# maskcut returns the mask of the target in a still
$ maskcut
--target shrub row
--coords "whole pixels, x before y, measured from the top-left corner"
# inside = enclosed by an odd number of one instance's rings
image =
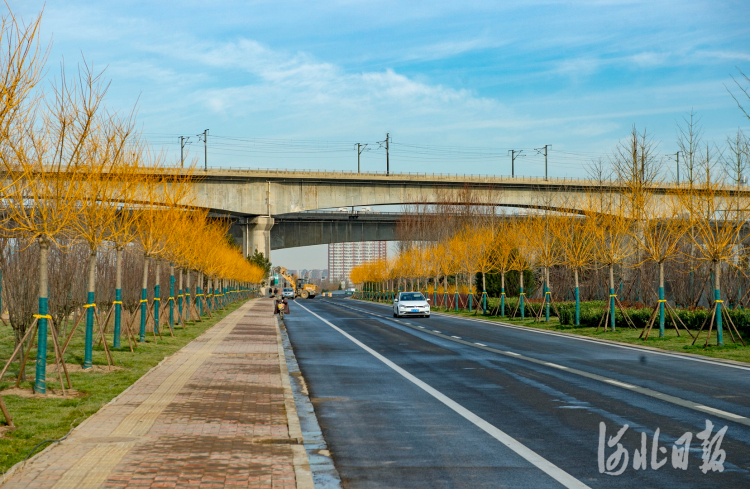
[[[604,301],[581,302],[580,309],[580,327],[597,327],[605,314],[607,305]],[[697,330],[712,313],[712,310],[704,309],[688,310],[678,309],[673,311],[688,328]],[[743,334],[750,334],[750,310],[741,309],[727,310],[733,322]],[[652,308],[626,308],[626,313],[637,328],[642,328],[647,325],[652,313]],[[565,302],[557,304],[560,315],[560,325],[575,327],[575,302]],[[615,311],[616,328],[629,327],[619,308]],[[667,312],[665,327],[673,329],[673,321]],[[654,326],[658,328],[658,317]]]

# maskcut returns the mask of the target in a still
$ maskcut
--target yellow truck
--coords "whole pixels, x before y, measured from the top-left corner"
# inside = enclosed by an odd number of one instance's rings
[[[295,298],[300,297],[304,299],[313,298],[318,294],[316,285],[312,284],[306,284],[303,279],[294,277],[287,274],[287,269],[283,267],[279,267],[279,272],[295,291]]]

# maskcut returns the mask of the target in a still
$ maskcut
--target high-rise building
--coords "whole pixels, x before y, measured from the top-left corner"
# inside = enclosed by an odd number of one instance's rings
[[[385,258],[387,255],[387,242],[383,241],[366,241],[362,242],[333,243],[328,245],[328,280],[344,279],[348,280],[351,269],[356,266],[363,263]]]

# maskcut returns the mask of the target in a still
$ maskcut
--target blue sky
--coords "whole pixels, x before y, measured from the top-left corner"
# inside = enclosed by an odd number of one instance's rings
[[[523,2],[327,1],[151,1],[9,0],[14,11],[28,18],[44,7],[43,35],[54,40],[48,68],[53,75],[64,56],[68,66],[84,57],[105,72],[112,82],[107,105],[125,111],[138,101],[139,123],[148,141],[178,157],[177,135],[191,136],[190,152],[203,164],[203,151],[194,135],[209,128],[209,166],[356,169],[355,142],[368,143],[373,150],[363,154],[363,170],[384,171],[385,153],[374,144],[390,132],[393,142],[392,171],[509,174],[509,149],[524,149],[529,156],[520,162],[518,174],[541,175],[544,161],[532,150],[550,143],[550,175],[582,176],[586,162],[606,155],[633,126],[649,129],[664,155],[676,151],[676,122],[692,109],[701,119],[706,139],[718,144],[739,127],[750,127],[727,92],[738,67],[750,73],[750,1],[527,1]]]
[[[750,4],[746,1],[593,1],[461,2],[331,1],[301,2],[95,1],[47,0],[43,32],[54,41],[49,67],[52,74],[63,57],[69,65],[84,56],[112,79],[108,106],[126,109],[138,101],[140,125],[152,144],[178,154],[177,135],[192,136],[190,150],[202,162],[202,149],[194,136],[209,127],[209,164],[225,166],[356,169],[355,141],[373,145],[389,131],[393,139],[393,170],[509,174],[508,149],[525,149],[529,155],[518,172],[531,175],[543,173],[542,159],[532,149],[551,143],[550,170],[551,175],[582,175],[585,161],[608,153],[633,125],[650,130],[664,154],[675,151],[675,122],[693,108],[701,118],[708,139],[719,143],[739,126],[749,126],[725,89],[737,67],[750,72]],[[363,153],[364,170],[382,170],[385,158],[382,149]],[[29,17],[46,5],[38,0],[10,1],[11,8]]]

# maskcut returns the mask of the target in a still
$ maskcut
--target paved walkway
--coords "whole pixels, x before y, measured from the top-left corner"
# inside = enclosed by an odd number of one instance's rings
[[[45,488],[198,487],[309,488],[313,486],[292,395],[277,323],[271,313],[272,307],[268,298],[248,302],[146,375],[71,433],[68,439],[47,449],[9,477],[3,488]]]

